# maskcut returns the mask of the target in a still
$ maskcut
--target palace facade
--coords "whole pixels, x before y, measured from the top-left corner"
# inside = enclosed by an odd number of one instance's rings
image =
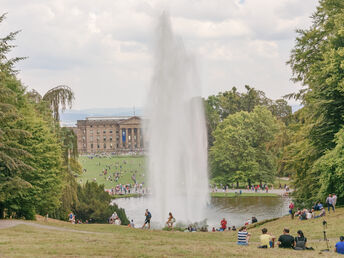
[[[141,118],[136,116],[131,117],[88,117],[84,120],[78,120],[77,123],[76,133],[77,137],[78,150],[80,154],[110,153],[115,153],[117,154],[131,152],[144,152],[144,143],[141,122]]]

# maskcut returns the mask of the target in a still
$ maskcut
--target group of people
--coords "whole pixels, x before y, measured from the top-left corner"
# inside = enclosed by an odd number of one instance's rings
[[[307,208],[301,209],[298,208],[295,212],[294,210],[295,206],[293,202],[292,201],[289,205],[289,215],[290,213],[292,219],[294,219],[294,217],[298,217],[301,220],[308,220],[310,219],[324,217],[326,214],[325,208],[321,202],[317,202],[315,205],[308,209]],[[326,205],[329,213],[332,212],[330,211],[335,212],[335,208],[337,200],[337,196],[334,194],[329,194],[329,195],[326,199]],[[319,213],[316,212],[319,211]]]
[[[297,231],[297,236],[295,237],[291,236],[289,229],[285,228],[282,235],[280,235],[277,241],[277,246],[280,248],[292,248],[296,250],[300,250],[313,249],[307,247],[307,239],[304,235],[304,233],[300,230]],[[264,228],[262,230],[262,235],[260,235],[260,244],[257,248],[275,248],[275,238],[272,234],[268,233],[268,229]],[[238,238],[237,245],[248,245],[251,234],[247,231],[247,227],[244,226],[239,229],[238,234]]]
[[[121,225],[121,221],[116,212],[113,212],[113,213],[109,219],[109,224],[120,225]]]
[[[215,227],[212,228],[212,232],[220,231],[222,232],[227,230],[230,231],[235,231],[237,230],[235,226],[234,225],[231,227],[229,226],[227,227],[228,222],[227,221],[225,218],[223,218],[220,223],[220,227],[216,229]],[[250,224],[253,224],[258,222],[258,220],[254,215],[253,217],[248,219],[245,223],[245,227],[246,226]]]
[[[82,220],[78,219],[77,220],[75,214],[72,213],[74,212],[70,212],[68,215],[68,221],[72,224],[88,224],[89,222],[90,221],[86,220],[83,222]],[[48,214],[45,216],[48,217]]]
[[[311,247],[307,247],[307,239],[304,234],[301,230],[296,231],[297,235],[296,237],[291,236],[289,228],[285,228],[282,233],[279,237],[277,241],[277,246],[280,248],[288,248],[296,250],[315,250]],[[257,248],[275,248],[275,238],[272,234],[268,233],[268,229],[262,228],[262,233],[259,238],[260,238],[260,244]],[[237,239],[237,245],[248,245],[251,235],[247,230],[246,226],[244,226],[239,229]],[[344,236],[340,236],[340,241],[336,243],[335,248],[335,252],[342,254],[344,254]]]
[[[130,188],[126,187],[119,187],[120,183],[111,189],[116,194],[126,194],[135,189],[135,192],[138,192],[143,189],[142,186],[145,182],[138,182],[137,178],[144,177],[144,161],[142,160],[138,161],[134,160],[120,159],[122,160],[117,160],[109,164],[109,161],[105,164],[99,160],[96,164],[98,167],[102,167],[102,169],[99,173],[99,177],[103,177],[107,181],[118,183],[121,177],[127,174],[130,176],[130,181],[126,182],[125,186],[130,185],[132,186]],[[106,155],[89,155],[88,158],[91,159],[97,158],[100,159],[102,158],[111,159],[116,156]],[[97,182],[97,177],[94,177],[92,181]],[[87,169],[84,168],[82,172],[87,173]],[[80,184],[82,181],[80,178]]]

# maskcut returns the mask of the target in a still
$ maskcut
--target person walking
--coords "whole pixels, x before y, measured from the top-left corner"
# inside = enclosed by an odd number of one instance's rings
[[[330,193],[326,200],[326,203],[328,207],[328,211],[330,214],[330,209],[332,206],[333,213],[335,210],[333,204],[333,199],[331,194]]]
[[[336,205],[337,199],[337,198],[336,194],[332,194],[333,204],[334,210]]]
[[[169,228],[171,228],[172,230],[173,224],[175,222],[175,218],[173,216],[171,212],[169,212],[169,216],[167,221],[166,224],[168,227]]]
[[[143,225],[142,228],[143,230],[148,223],[148,229],[150,229],[150,223],[152,215],[151,214],[148,209],[146,209],[145,216],[145,218],[146,216],[145,221]]]

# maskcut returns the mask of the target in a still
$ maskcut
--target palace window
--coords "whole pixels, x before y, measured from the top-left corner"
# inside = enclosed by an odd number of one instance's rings
[[[110,136],[110,141],[112,141],[112,136]]]
[[[111,150],[113,146],[111,142],[110,147]]]
[[[93,134],[93,130],[91,128],[90,133],[91,134]]]
[[[104,149],[106,149],[106,144],[104,142]]]
[[[83,134],[87,133],[86,132],[86,130],[83,130]]]
[[[90,139],[90,141],[93,141],[93,136],[91,136]]]
[[[86,144],[83,144],[83,147],[86,148]]]
[[[91,149],[93,149],[93,144],[91,144]]]
[[[100,147],[100,145],[98,143],[97,146],[98,150]]]
[[[97,134],[101,133],[99,132],[101,131],[97,130]]]
[[[111,135],[113,132],[112,130],[109,131]]]
[[[106,130],[105,131],[104,129],[103,134],[106,134]]]
[[[93,126],[94,125],[90,125],[91,129]]]
[[[106,136],[104,136],[103,139],[104,143],[106,140]]]
[[[99,135],[98,137],[97,135],[97,141],[101,140],[100,139]]]

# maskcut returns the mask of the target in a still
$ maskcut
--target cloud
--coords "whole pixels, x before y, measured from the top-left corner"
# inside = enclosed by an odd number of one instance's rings
[[[211,0],[119,0],[115,1],[69,0],[37,0],[27,1],[24,5],[22,0],[0,0],[1,8],[8,13],[8,18],[1,26],[2,33],[22,29],[16,41],[17,47],[12,54],[18,56],[29,56],[18,66],[21,70],[20,77],[25,84],[42,92],[58,84],[66,84],[72,87],[76,95],[76,108],[136,106],[143,105],[152,72],[152,41],[157,18],[164,9],[170,13],[174,32],[184,39],[186,48],[191,50],[196,55],[201,67],[201,75],[204,96],[227,90],[234,86],[241,88],[247,84],[267,92],[268,96],[275,98],[296,90],[289,80],[291,74],[289,69],[285,64],[294,41],[296,28],[306,28],[311,23],[309,18],[315,9],[316,1],[312,0]]]

